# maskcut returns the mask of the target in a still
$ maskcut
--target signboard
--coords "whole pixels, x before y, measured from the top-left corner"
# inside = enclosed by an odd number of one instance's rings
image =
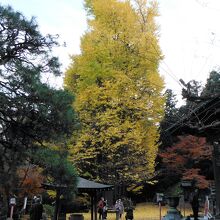
[[[157,203],[162,202],[164,198],[164,194],[162,193],[156,193],[156,195]]]
[[[16,199],[14,197],[10,199],[10,205],[16,205]]]

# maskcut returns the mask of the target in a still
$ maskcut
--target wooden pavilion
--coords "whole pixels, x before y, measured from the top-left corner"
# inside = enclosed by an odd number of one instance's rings
[[[81,177],[78,177],[78,183],[77,187],[78,191],[82,193],[86,193],[90,195],[91,203],[91,220],[97,220],[97,198],[97,193],[100,192],[113,190],[114,186],[112,185],[108,185],[99,183],[92,181],[87,180]]]
[[[93,181],[87,180],[81,177],[78,177],[77,190],[81,193],[86,193],[90,196],[91,206],[91,220],[97,220],[97,193],[100,192],[113,190],[114,186],[113,185],[109,185],[98,183]],[[56,201],[54,215],[54,220],[57,220],[58,218],[59,213],[58,213],[60,201],[60,196],[62,192],[62,190],[64,190],[68,187],[65,185],[61,185],[46,183],[45,183],[41,186],[45,189],[51,189],[56,191]]]

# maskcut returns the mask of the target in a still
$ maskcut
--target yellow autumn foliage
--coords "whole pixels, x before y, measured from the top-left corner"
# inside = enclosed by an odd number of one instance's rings
[[[158,126],[163,117],[164,98],[161,93],[164,87],[164,82],[158,72],[159,63],[162,58],[160,49],[158,43],[157,26],[155,22],[155,16],[157,16],[157,7],[155,3],[148,4],[145,0],[122,1],[116,0],[108,0],[107,4],[105,0],[89,0],[92,13],[88,18],[88,22],[89,26],[88,30],[81,39],[81,54],[72,56],[72,62],[65,75],[65,84],[66,88],[73,92],[76,98],[73,104],[79,116],[81,123],[81,128],[80,132],[74,134],[72,140],[69,144],[72,154],[72,158],[80,173],[89,172],[94,179],[101,180],[112,184],[122,183],[129,185],[147,181],[154,174],[155,160],[157,152],[157,144],[159,133]]]

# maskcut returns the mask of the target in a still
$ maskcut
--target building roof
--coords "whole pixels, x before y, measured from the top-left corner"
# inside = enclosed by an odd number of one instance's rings
[[[76,178],[78,179],[77,187],[78,191],[83,192],[90,192],[103,191],[107,191],[112,190],[114,186],[112,185],[108,185],[99,183],[85,179],[81,177]],[[68,187],[65,185],[60,185],[48,183],[44,183],[42,184],[43,188],[48,189],[63,189]]]
[[[100,183],[99,183],[85,179],[81,177],[78,177],[78,182],[77,187],[79,191],[87,192],[88,191],[106,191],[111,190],[113,189],[113,185],[108,185]]]
[[[183,134],[189,134],[203,136],[212,136],[219,135],[220,127],[220,96],[213,98],[211,98],[205,101],[201,101],[196,107],[189,112],[187,116],[184,117],[178,121],[166,130],[166,132],[170,132],[169,133],[178,135]]]

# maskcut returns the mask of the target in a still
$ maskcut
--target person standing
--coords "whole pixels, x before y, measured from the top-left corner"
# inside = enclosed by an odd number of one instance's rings
[[[131,200],[132,199],[128,199],[126,202],[126,206],[125,211],[126,212],[125,217],[126,220],[133,220],[134,216],[133,213],[133,204]]]
[[[119,202],[120,201],[116,200],[115,207],[116,216],[116,220],[119,220],[120,216],[119,212],[120,214]]]
[[[98,206],[99,220],[102,220],[103,219],[103,215],[104,201],[104,197],[101,197],[100,201],[99,201],[97,206]]]
[[[120,200],[122,199],[118,199],[115,204],[116,216],[116,220],[122,219],[121,218],[124,211],[124,206],[122,201]]]
[[[107,204],[107,200],[105,200],[104,203],[102,215],[103,220],[106,220],[107,218],[108,207]]]
[[[192,210],[193,212],[194,220],[198,220],[199,204],[199,193],[197,188],[192,194],[190,203],[191,203]]]
[[[43,206],[41,202],[40,198],[36,198],[34,201],[34,202],[30,211],[30,220],[41,220],[42,218],[43,210]]]
[[[119,199],[119,205],[120,209],[119,214],[120,219],[121,219],[124,212],[124,207],[123,203],[121,199]]]

